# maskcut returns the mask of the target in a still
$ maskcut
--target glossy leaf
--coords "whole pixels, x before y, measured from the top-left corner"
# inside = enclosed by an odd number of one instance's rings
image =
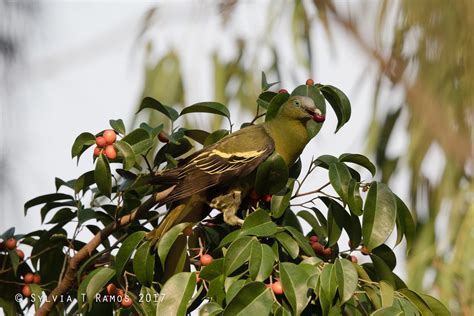
[[[142,102],[137,113],[146,108],[150,108],[158,111],[162,113],[166,116],[173,121],[175,121],[179,116],[178,112],[176,110],[169,106],[165,105],[158,101],[150,97],[145,97],[142,101]]]
[[[329,165],[329,177],[331,184],[335,190],[345,203],[348,203],[348,191],[349,183],[352,178],[350,173],[347,167],[342,163],[336,162],[338,163],[333,163]]]
[[[339,293],[342,303],[347,302],[352,296],[357,288],[358,282],[358,275],[356,270],[352,262],[348,260],[342,259],[337,258],[334,265],[336,274],[336,278],[338,285],[338,289]]]
[[[264,91],[268,90],[270,88],[279,82],[268,83],[267,80],[265,73],[262,70],[261,85],[261,89]]]
[[[86,132],[79,134],[75,140],[71,149],[71,154],[72,158],[76,157],[77,155],[79,159],[79,157],[84,151],[96,142],[96,138],[93,134]]]
[[[273,269],[273,265],[275,261],[275,258],[272,249],[268,245],[264,244],[260,244],[258,241],[252,244],[251,254],[249,260],[249,274],[252,279],[256,281],[263,281],[267,279],[271,274]]]
[[[181,234],[184,229],[190,225],[190,223],[181,223],[175,226],[174,226],[161,237],[157,245],[156,244],[158,254],[163,268],[164,270],[167,256],[177,238]]]
[[[415,292],[406,288],[398,290],[399,294],[400,293],[404,296],[412,303],[416,306],[423,316],[428,315],[433,315],[432,311],[431,310],[425,301]]]
[[[252,245],[252,241],[256,241],[253,237],[244,236],[234,241],[229,247],[225,256],[224,261],[224,275],[229,276],[233,272],[239,268],[245,263],[249,260]]]
[[[394,288],[396,288],[395,278],[394,280],[393,274],[390,268],[381,258],[376,255],[372,254],[370,254],[371,259],[373,263],[375,269],[375,273],[376,273],[379,280],[380,281],[385,281],[389,284]]]
[[[315,217],[308,211],[304,210],[299,212],[297,215],[305,220],[309,224],[310,224],[317,236],[323,238],[327,237],[327,229],[326,231],[327,222],[323,215],[320,211],[315,208],[313,208],[313,210],[317,210],[320,214],[320,217],[316,217]],[[322,216],[323,221],[319,220]]]
[[[160,293],[160,299],[157,304],[156,315],[173,315],[182,316],[186,315],[188,304],[191,300],[196,286],[196,277],[195,273],[189,272],[182,272],[172,276],[164,285]]]
[[[271,101],[271,100],[278,94],[272,91],[264,91],[259,95],[257,100],[257,104],[264,109],[267,109]]]
[[[135,275],[137,279],[141,284],[146,286],[150,286],[153,279],[155,256],[150,252],[151,248],[151,245],[149,241],[145,241],[140,247],[138,247],[133,259],[133,268]]]
[[[142,231],[137,231],[126,238],[123,242],[117,253],[115,260],[115,269],[117,273],[119,282],[121,282],[121,277],[125,268],[129,260],[139,243],[145,238],[146,232]]]
[[[360,183],[355,181],[352,177],[349,181],[348,188],[348,198],[347,203],[352,213],[358,216],[362,215],[362,211],[363,203],[362,199],[360,195],[359,187]]]
[[[442,303],[437,299],[429,295],[423,294],[419,294],[419,295],[428,306],[435,316],[447,316],[451,315],[451,314],[444,304]]]
[[[298,244],[301,249],[309,256],[315,256],[315,255],[314,251],[310,245],[309,246],[308,240],[302,233],[295,228],[291,226],[284,226],[285,230],[287,230]]]
[[[95,295],[101,291],[109,281],[113,278],[115,274],[115,270],[107,267],[103,267],[98,269],[98,270],[90,280],[87,285],[86,291],[89,307],[91,307],[95,299]]]
[[[185,114],[198,112],[203,113],[210,113],[219,115],[224,116],[228,119],[230,120],[230,113],[227,107],[224,105],[220,103],[216,102],[200,102],[184,108],[179,115],[181,116]]]
[[[290,257],[294,259],[298,256],[299,252],[299,250],[298,243],[288,234],[284,232],[280,232],[275,235],[275,237],[279,243],[280,243],[290,256]]]
[[[388,187],[384,183],[373,182],[370,187],[366,199],[363,217],[362,228],[363,237],[365,245],[371,250],[385,242],[391,233],[395,224],[395,220],[397,212],[395,197]]]
[[[350,118],[351,114],[351,107],[350,102],[346,95],[342,91],[335,87],[330,85],[326,85],[321,87],[321,91],[324,96],[328,101],[336,114],[338,121],[337,127],[335,133],[346,123],[347,123]]]
[[[133,147],[136,144],[140,142],[145,141],[150,139],[150,135],[145,129],[141,128],[137,128],[128,134],[124,136],[121,140],[122,142],[126,142],[127,143]],[[135,151],[136,155],[140,152]]]
[[[203,130],[195,129],[189,129],[184,132],[185,135],[190,138],[203,145],[205,142],[205,141],[210,134],[210,133]]]
[[[123,169],[125,170],[129,170],[134,166],[135,162],[135,153],[131,145],[130,146],[127,142],[121,141],[117,141],[114,145],[118,151],[119,156],[123,157]]]
[[[272,197],[270,208],[272,212],[272,217],[275,218],[280,218],[284,213],[288,207],[289,207],[294,185],[294,179],[289,179],[289,180],[285,188],[276,194],[275,193]]]
[[[109,122],[110,126],[117,132],[122,135],[124,135],[126,132],[125,126],[122,119],[118,119],[116,120],[111,119]]]
[[[72,201],[75,199],[71,196],[66,194],[60,193],[55,193],[51,194],[48,194],[37,197],[30,200],[25,203],[24,208],[24,214],[26,215],[29,208],[42,204],[50,202],[67,200],[65,201]]]
[[[240,235],[245,235],[266,236],[270,236],[274,235],[277,231],[277,226],[271,219],[271,218],[265,210],[260,209],[252,213],[246,217],[244,223],[241,228]]]
[[[288,168],[285,161],[280,155],[275,152],[262,163],[258,166],[255,185],[256,190],[259,195],[270,194],[275,194],[284,188],[287,183],[289,174]]]
[[[392,286],[388,283],[384,281],[382,281],[378,284],[380,284],[380,292],[382,303],[382,307],[389,307],[393,305],[394,299],[394,290]]]
[[[287,298],[291,306],[294,315],[300,315],[310,301],[310,295],[308,289],[306,285],[309,278],[309,276],[304,268],[293,263],[288,262],[284,262],[280,264],[280,275],[285,297]]]
[[[224,258],[219,258],[213,260],[210,265],[206,266],[202,268],[200,273],[200,277],[208,281],[211,281],[216,278],[222,275],[223,274],[224,264]]]
[[[342,162],[349,162],[354,163],[363,167],[367,169],[373,175],[371,176],[375,176],[376,171],[376,167],[375,166],[366,156],[360,154],[356,154],[346,153],[341,155],[340,154],[339,161]]]
[[[206,147],[215,143],[223,138],[228,135],[229,135],[229,131],[224,129],[220,129],[222,130],[217,130],[208,135],[208,136],[205,140],[203,146]]]
[[[403,234],[405,235],[407,246],[407,251],[411,249],[415,238],[416,228],[412,215],[405,203],[397,196],[395,195],[396,202],[397,208],[397,217],[396,222],[401,231],[401,233],[397,235],[397,239],[396,244],[400,242]]]
[[[110,197],[112,189],[112,181],[111,172],[108,160],[106,159],[105,155],[101,154],[96,161],[96,165],[94,173],[94,177],[97,187],[102,194],[108,197]]]
[[[271,311],[273,299],[270,289],[260,282],[250,282],[243,287],[235,296],[230,303],[225,309],[223,314],[224,316],[231,315],[238,315],[242,316],[253,315],[269,315]]]

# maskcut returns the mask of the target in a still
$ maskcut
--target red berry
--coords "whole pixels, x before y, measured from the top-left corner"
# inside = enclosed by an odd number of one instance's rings
[[[125,293],[123,289],[116,289],[116,295],[122,297],[122,299],[125,295]]]
[[[307,79],[306,81],[306,85],[311,86],[315,85],[314,84],[314,80],[312,79]]]
[[[352,255],[351,257],[351,261],[354,263],[358,263],[358,258],[356,256]]]
[[[167,135],[165,134],[167,133],[161,132],[158,134],[158,138],[161,142],[166,143],[170,142],[169,141],[169,139]]]
[[[266,203],[270,203],[272,199],[272,195],[268,194],[262,196],[262,201],[264,201]]]
[[[284,93],[288,94],[288,91],[285,89],[280,89],[278,92],[278,93],[283,94]]]
[[[321,114],[314,114],[313,119],[315,121],[319,123],[321,123],[325,121],[325,115]]]
[[[283,289],[282,285],[280,281],[277,281],[272,284],[272,288],[273,292],[277,295],[279,295],[283,294]]]
[[[33,283],[34,277],[33,273],[28,272],[28,273],[25,274],[23,278],[25,283],[30,284],[28,283]]]
[[[16,252],[21,262],[23,260],[25,255],[24,256],[24,252],[20,249],[16,249]]]
[[[126,295],[122,298],[121,305],[124,308],[130,308],[128,307],[132,306],[133,302],[132,298],[127,295]]]
[[[311,245],[314,250],[315,250],[316,254],[323,255],[323,251],[324,249],[323,245],[318,242],[316,242]]]
[[[93,152],[94,157],[97,157],[101,154],[102,150],[100,147],[96,146],[94,149],[94,154]]]
[[[202,254],[200,261],[203,266],[207,266],[207,265],[211,264],[212,260],[213,262],[213,258],[212,256],[208,254],[204,254],[203,256]]]
[[[117,152],[113,145],[107,145],[105,149],[105,153],[108,159],[113,160],[117,157]]]
[[[316,235],[312,235],[312,237],[311,235],[309,239],[311,243],[315,242],[318,242],[319,239],[318,238]]]
[[[360,250],[363,255],[369,255],[370,253],[370,252],[366,246],[362,246]]]
[[[5,245],[8,250],[12,250],[16,248],[17,243],[16,239],[12,238],[8,239],[5,243]]]
[[[39,274],[34,274],[33,279],[33,283],[38,284],[40,284],[41,280],[41,278]]]
[[[100,136],[99,136],[97,137],[96,138],[96,145],[101,148],[105,147],[106,145],[106,139],[104,137]]]
[[[112,283],[111,283],[107,285],[106,290],[109,295],[114,295],[116,292],[116,286]]]
[[[30,297],[32,294],[32,292],[29,286],[30,285],[24,285],[22,289],[22,293],[24,297]]]
[[[116,134],[114,130],[108,129],[110,130],[105,130],[103,134],[103,138],[105,139],[107,145],[109,145],[113,144],[116,140]]]
[[[324,247],[323,250],[323,255],[326,256],[330,256],[332,253],[332,249],[329,247]]]

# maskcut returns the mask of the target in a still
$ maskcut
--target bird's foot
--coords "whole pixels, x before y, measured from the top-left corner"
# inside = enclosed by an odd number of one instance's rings
[[[228,224],[233,226],[238,225],[242,225],[244,221],[237,216],[236,217],[236,213],[240,206],[242,199],[242,191],[238,190],[234,190],[229,193],[224,195],[219,196],[213,199],[209,205],[213,208],[217,209],[223,212],[224,217],[224,221]]]

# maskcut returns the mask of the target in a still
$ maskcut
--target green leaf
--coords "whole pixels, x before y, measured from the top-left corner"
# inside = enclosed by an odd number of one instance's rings
[[[224,258],[219,258],[213,260],[210,265],[206,266],[202,268],[200,273],[200,277],[208,281],[211,281],[216,278],[222,275],[224,270]]]
[[[173,227],[162,236],[156,246],[158,251],[158,253],[163,269],[165,268],[165,264],[167,256],[174,243],[178,237],[186,227],[191,224],[186,222],[185,223],[181,223]]]
[[[173,121],[175,121],[179,116],[178,112],[176,110],[169,106],[165,105],[158,101],[150,97],[145,97],[142,102],[139,108],[139,110],[135,113],[138,113],[145,108],[150,108],[158,111],[162,113],[166,116]]]
[[[281,94],[276,94],[270,101],[268,105],[266,114],[265,119],[266,122],[271,120],[275,118],[279,110],[284,103],[289,99],[289,95],[285,93]]]
[[[275,258],[272,249],[268,245],[264,244],[260,244],[259,242],[254,242],[251,249],[251,254],[249,260],[249,274],[252,279],[256,281],[263,281],[267,279],[271,274],[273,269],[273,265],[275,261]]]
[[[329,177],[331,184],[335,190],[342,199],[344,203],[348,203],[348,191],[349,183],[352,178],[350,173],[348,169],[345,164],[338,162],[337,163],[333,163],[329,165]]]
[[[145,238],[146,232],[142,231],[137,231],[126,238],[123,242],[116,256],[115,261],[115,269],[117,273],[119,282],[121,284],[121,278],[126,265],[127,265],[128,261],[132,255],[139,243]]]
[[[305,85],[301,85],[297,87],[296,87],[291,94],[291,96],[305,96],[310,97],[313,101],[315,105],[322,113],[324,116],[326,113],[326,103],[324,98],[319,88],[314,86]],[[317,124],[320,125],[321,127],[321,124]]]
[[[261,89],[264,91],[268,90],[270,88],[279,82],[268,83],[267,80],[265,73],[262,71],[261,85]]]
[[[112,181],[111,172],[108,160],[106,159],[105,155],[101,154],[96,161],[96,165],[94,173],[94,178],[98,188],[101,193],[105,196],[110,197],[112,189]]]
[[[382,244],[372,250],[372,254],[374,254],[381,258],[387,265],[392,271],[396,266],[397,260],[396,262],[396,257],[391,248],[384,244]]]
[[[205,140],[203,146],[206,147],[215,143],[223,138],[229,134],[229,131],[224,129],[220,129],[222,130],[217,130],[211,133]]]
[[[315,256],[314,250],[312,248],[309,243],[307,238],[299,231],[295,228],[291,226],[284,226],[285,230],[287,230],[297,242],[299,246],[307,255],[311,256]]]
[[[210,302],[205,304],[200,307],[199,312],[199,316],[203,316],[220,315],[223,310],[223,309],[218,303],[214,302]]]
[[[125,126],[122,119],[119,119],[115,120],[111,119],[110,121],[109,119],[110,126],[117,132],[122,135],[124,135],[126,132]]]
[[[8,252],[13,269],[15,276],[17,273],[17,271],[19,263],[20,262],[19,257],[15,250],[15,249],[13,250],[8,250]],[[5,258],[2,259],[5,260]]]
[[[151,247],[151,243],[149,241],[145,241],[137,250],[134,256],[133,261],[133,268],[135,275],[137,279],[141,284],[146,286],[150,286],[153,279],[154,267],[155,257],[150,251]]]
[[[185,114],[198,112],[202,112],[215,114],[223,116],[230,120],[230,113],[227,107],[224,105],[220,103],[216,102],[200,102],[184,108],[179,115],[181,116]]]
[[[340,204],[331,199],[323,197],[322,201],[328,205],[328,217],[327,221],[328,241],[328,246],[330,247],[336,244],[340,237],[342,232],[343,227],[350,234],[351,220],[350,216]]]
[[[278,94],[272,91],[264,91],[258,96],[257,100],[257,104],[261,107],[265,109],[267,109],[271,101],[271,100]]]
[[[331,155],[322,155],[318,157],[314,162],[315,165],[320,166],[326,169],[329,169],[329,165],[330,165],[333,163],[338,163],[339,161],[337,158]]]
[[[294,185],[294,179],[289,179],[287,184],[286,187],[276,194],[275,193],[272,197],[270,208],[272,213],[272,217],[275,218],[280,218],[284,213],[288,207],[289,207]]]
[[[336,275],[336,279],[338,284],[338,288],[342,303],[346,302],[353,297],[352,296],[357,288],[358,282],[358,275],[356,270],[354,266],[351,261],[337,258],[335,262]]]
[[[135,162],[135,153],[131,145],[124,141],[120,140],[121,141],[117,141],[114,145],[118,151],[118,155],[123,157],[123,169],[128,170],[129,170],[134,166]]]
[[[228,287],[226,291],[226,303],[229,304],[232,300],[244,286],[246,284],[246,280],[240,279],[230,278],[226,278],[226,289]],[[228,284],[230,284],[230,286],[227,285]]]
[[[72,158],[78,156],[78,159],[82,153],[88,148],[96,142],[96,138],[93,134],[86,132],[84,132],[79,135],[75,140],[71,149],[71,152]]]
[[[73,186],[75,194],[80,193],[81,189],[84,193],[88,190],[91,185],[95,183],[94,175],[94,171],[92,170],[81,175],[75,182]]]
[[[389,307],[393,305],[394,299],[394,290],[392,286],[388,283],[384,281],[378,283],[380,283],[380,291],[382,302],[382,307]]]
[[[250,282],[243,287],[235,296],[230,303],[225,309],[223,314],[224,316],[231,315],[238,315],[242,316],[247,315],[269,315],[272,308],[273,298],[270,289],[265,286],[262,282]]]
[[[156,315],[178,315],[176,316],[186,315],[188,304],[191,300],[196,286],[196,277],[195,273],[189,272],[182,272],[172,276],[163,286],[160,295],[161,298],[158,302],[156,311]]]
[[[184,134],[188,137],[201,144],[204,144],[205,141],[210,134],[209,132],[203,130],[195,129],[185,130]]]
[[[86,298],[86,291],[89,283],[102,268],[101,268],[91,271],[93,272],[88,273],[84,280],[80,283],[77,291],[78,311],[81,311],[84,303],[84,298]]]
[[[362,227],[362,231],[364,242],[370,251],[374,248],[385,242],[394,228],[397,211],[395,196],[385,184],[376,182],[373,181],[368,192],[365,204]]]
[[[36,298],[34,302],[35,310],[36,312],[40,308],[41,302],[40,298],[42,297],[43,290],[40,285],[36,284],[28,284],[32,292],[35,296],[34,297]],[[16,312],[15,314],[17,314]]]
[[[255,240],[253,237],[244,236],[234,241],[231,245],[230,245],[224,258],[224,275],[229,276],[233,272],[239,268],[246,262],[248,261],[250,256],[252,244]]]
[[[139,143],[143,141],[150,140],[150,134],[145,129],[141,128],[137,128],[128,134],[124,136],[120,141],[125,142],[132,146]],[[134,152],[137,154],[140,152],[136,151]]]
[[[97,215],[95,211],[92,209],[87,209],[79,208],[78,211],[78,221],[80,225],[84,224],[87,221],[91,219],[96,219]]]
[[[406,288],[404,288],[397,291],[400,293],[404,296],[412,303],[416,306],[423,316],[428,315],[434,315],[431,310],[427,304],[417,293]]]
[[[363,203],[362,198],[361,198],[359,189],[360,183],[355,181],[353,178],[351,178],[348,185],[348,198],[347,203],[349,207],[351,212],[355,215],[360,216],[362,215],[362,211]]]
[[[64,223],[69,222],[76,217],[76,212],[70,211],[72,210],[68,208],[64,208],[55,213],[55,214],[52,219],[48,222],[48,224],[57,223]]]
[[[290,256],[290,257],[294,259],[298,256],[299,252],[299,250],[298,243],[288,234],[284,232],[280,232],[275,235],[275,237],[279,243],[283,246]]]
[[[26,216],[28,208],[42,204],[55,201],[60,201],[67,200],[72,201],[75,199],[71,196],[66,194],[60,193],[52,193],[54,194],[49,194],[40,196],[32,199],[26,202],[24,206],[24,213]]]
[[[284,262],[280,264],[280,275],[285,297],[287,298],[291,306],[294,315],[300,315],[308,304],[310,300],[310,292],[308,291],[307,284],[309,276],[305,269],[293,263],[288,262]]]
[[[330,85],[326,85],[321,87],[321,91],[324,96],[328,101],[336,114],[338,121],[337,127],[335,133],[350,119],[351,113],[351,107],[350,102],[346,95],[342,91],[335,87]]]
[[[107,267],[103,267],[96,270],[98,270],[94,275],[89,281],[87,285],[86,291],[89,308],[91,308],[95,298],[95,295],[101,291],[105,286],[115,275],[115,270]]]
[[[328,311],[331,306],[332,306],[332,302],[337,292],[338,284],[336,277],[336,270],[333,264],[326,264],[320,274],[318,282],[318,286],[319,290],[318,293],[320,297],[320,300],[323,311],[324,316],[325,315],[324,311]]]
[[[389,306],[391,307],[385,307],[377,310],[370,314],[372,316],[384,316],[389,315],[398,316],[396,315],[404,316],[406,315],[402,310],[397,307],[393,306]]]
[[[255,185],[256,190],[259,195],[270,194],[274,194],[278,192],[284,188],[288,181],[289,171],[286,163],[282,157],[277,153],[275,152],[262,163],[258,166]]]
[[[406,239],[407,247],[407,251],[411,249],[415,238],[416,228],[413,218],[407,206],[399,197],[395,195],[396,202],[397,208],[397,217],[396,221],[397,225],[401,230],[402,234],[404,234]],[[396,246],[400,242],[402,237],[401,234],[398,234],[397,239]]]
[[[429,307],[433,314],[437,316],[447,316],[451,315],[451,314],[444,304],[440,302],[440,301],[433,297],[425,294],[418,294]]]
[[[385,262],[385,261],[378,256],[373,254],[370,254],[371,259],[373,263],[375,271],[380,282],[381,280],[385,281],[390,284],[393,288],[396,288],[395,280],[393,276],[393,274],[390,268]]]
[[[371,176],[375,176],[376,171],[376,167],[375,166],[366,156],[359,154],[343,153],[345,154],[340,155],[339,160],[341,162],[349,162],[354,163],[363,167],[367,169],[373,175]]]
[[[273,236],[277,231],[277,226],[271,219],[271,218],[265,210],[259,209],[246,217],[241,229],[240,234],[241,236],[245,235],[266,236]]]
[[[327,237],[327,233],[326,229],[327,223],[325,219],[324,223],[320,223],[309,211],[303,210],[304,211],[300,211],[297,215],[305,220],[313,228],[313,232],[319,237],[323,238]]]

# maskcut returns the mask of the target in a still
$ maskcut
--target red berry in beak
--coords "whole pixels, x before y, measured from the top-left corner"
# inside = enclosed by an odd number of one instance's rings
[[[313,119],[315,121],[319,123],[321,123],[325,121],[325,115],[323,114],[314,114]]]

